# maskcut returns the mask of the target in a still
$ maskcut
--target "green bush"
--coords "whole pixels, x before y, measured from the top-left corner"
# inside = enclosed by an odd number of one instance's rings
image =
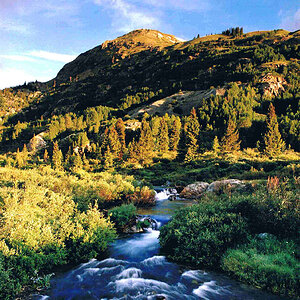
[[[8,168],[0,168],[0,262],[0,299],[13,299],[25,285],[31,288],[40,287],[41,283],[47,284],[50,275],[47,275],[54,267],[69,263],[75,263],[93,258],[105,253],[109,243],[116,239],[116,233],[112,223],[99,210],[97,205],[89,205],[85,211],[79,211],[71,197],[72,185],[76,178],[67,178],[62,174],[67,180],[62,180],[51,171],[43,170],[44,176],[36,170],[24,171]]]
[[[199,266],[218,267],[220,259],[227,249],[234,246],[244,240],[247,235],[247,225],[240,215],[228,211],[226,206],[209,204],[199,204],[188,208],[180,209],[171,221],[161,229],[160,238],[160,242],[162,247],[162,251],[167,254],[169,258],[182,262]]]
[[[110,210],[109,211],[111,221],[114,222],[117,229],[121,229],[123,228],[129,223],[134,220],[135,220],[136,214],[137,211],[135,206],[132,204],[127,205],[123,204],[123,205],[116,207]]]
[[[238,279],[253,285],[269,290],[274,293],[281,294],[292,297],[300,296],[298,288],[299,287],[300,273],[300,265],[299,260],[296,259],[296,245],[292,242],[284,240],[279,242],[275,237],[269,236],[263,239],[256,238],[251,240],[248,244],[242,246],[237,249],[229,249],[224,255],[221,263],[222,269]]]

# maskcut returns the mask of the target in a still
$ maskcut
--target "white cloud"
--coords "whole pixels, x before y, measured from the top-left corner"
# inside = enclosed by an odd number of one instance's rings
[[[15,61],[24,62],[35,62],[39,59],[67,63],[75,59],[76,55],[63,54],[45,51],[39,50],[38,51],[34,50],[24,54],[18,55],[20,54],[14,55],[0,55],[0,58],[7,59]]]
[[[7,59],[15,61],[24,62],[32,62],[36,61],[36,60],[30,57],[29,57],[22,55],[0,55],[0,58]]]
[[[159,18],[156,16],[155,12],[151,12],[143,10],[128,1],[122,0],[94,0],[94,3],[105,8],[105,9],[113,11],[113,25],[117,31],[122,32],[127,32],[139,28],[154,28],[159,26],[160,22]]]
[[[57,53],[39,50],[40,51],[32,51],[27,54],[29,56],[35,58],[40,58],[48,60],[60,62],[67,63],[75,59],[76,57],[76,55],[61,54]]]
[[[4,69],[0,69],[0,89],[6,88],[22,84],[26,81],[27,82],[38,80],[41,81],[46,81],[52,79],[41,76],[39,77],[29,73],[23,70],[14,68],[2,68]]]
[[[279,12],[279,16],[282,16],[280,27],[281,28],[291,31],[295,31],[300,29],[300,7],[296,12],[290,15],[286,15],[282,10]]]

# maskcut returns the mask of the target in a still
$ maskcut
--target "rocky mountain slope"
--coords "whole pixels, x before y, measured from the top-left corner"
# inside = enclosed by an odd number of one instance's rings
[[[136,30],[114,40],[105,42],[101,45],[80,55],[73,61],[65,65],[55,78],[43,86],[43,100],[24,110],[18,117],[25,120],[49,116],[71,111],[79,111],[87,107],[99,105],[105,105],[124,110],[172,95],[180,90],[195,91],[210,89],[211,86],[218,87],[223,87],[229,82],[252,83],[259,88],[268,84],[266,75],[273,72],[281,72],[288,63],[299,59],[298,47],[300,39],[298,32],[292,33],[281,30],[249,33],[238,37],[234,37],[223,35],[213,35],[194,39],[186,42],[182,42],[174,37],[154,30]],[[284,83],[284,78],[280,75],[276,81]],[[267,88],[272,95],[275,90]]]

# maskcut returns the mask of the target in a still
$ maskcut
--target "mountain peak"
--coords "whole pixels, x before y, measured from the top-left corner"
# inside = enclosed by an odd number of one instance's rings
[[[118,48],[120,51],[124,47],[132,50],[134,47],[134,53],[144,50],[154,48],[162,48],[174,45],[182,41],[172,35],[163,33],[159,31],[150,29],[137,29],[115,39],[114,40],[106,41],[102,44],[102,50],[107,48],[111,49]]]

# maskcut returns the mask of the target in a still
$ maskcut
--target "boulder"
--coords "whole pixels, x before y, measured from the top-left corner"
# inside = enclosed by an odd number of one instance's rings
[[[180,194],[181,199],[182,198],[191,199],[196,199],[205,193],[209,185],[208,183],[204,182],[196,182],[185,187]]]
[[[241,189],[245,188],[245,184],[241,181],[237,179],[224,179],[226,180],[215,181],[210,184],[207,189],[207,192],[212,192],[219,193],[223,191],[224,189],[228,189],[232,190]]]
[[[27,148],[29,152],[33,152],[38,151],[46,147],[47,145],[47,144],[43,138],[45,134],[45,132],[43,132],[35,136],[31,139],[27,145]]]

